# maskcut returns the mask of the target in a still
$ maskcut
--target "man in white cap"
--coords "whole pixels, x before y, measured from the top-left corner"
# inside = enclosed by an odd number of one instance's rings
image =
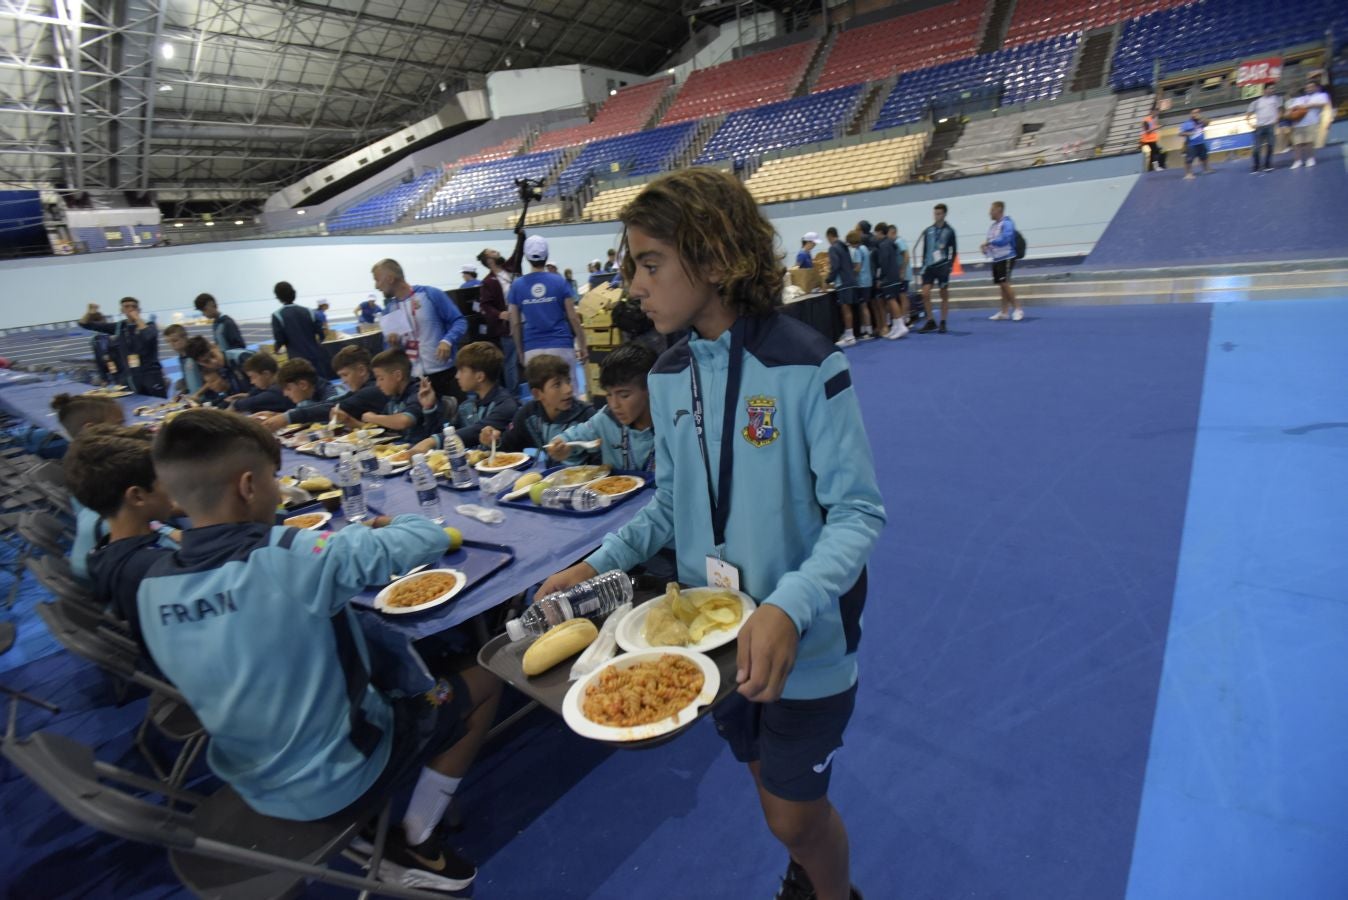
[[[820,236],[815,232],[810,231],[804,234],[802,238],[802,248],[798,253],[796,259],[796,264],[799,268],[806,269],[813,268],[812,251],[817,244]]]
[[[524,244],[524,255],[533,270],[514,280],[510,286],[508,297],[511,332],[519,358],[526,363],[535,356],[549,354],[561,357],[573,368],[577,362],[586,360],[588,355],[580,319],[575,307],[575,297],[569,285],[561,275],[546,271],[549,249],[546,240],[539,235],[528,236]]]
[[[475,287],[479,287],[482,283],[478,276],[476,267],[472,265],[464,265],[461,270],[464,280],[459,289]]]

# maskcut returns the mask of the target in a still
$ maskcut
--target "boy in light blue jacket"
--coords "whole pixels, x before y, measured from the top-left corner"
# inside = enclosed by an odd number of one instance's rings
[[[539,594],[568,587],[604,570],[631,568],[674,538],[681,583],[737,585],[761,604],[744,622],[738,638],[738,690],[713,713],[719,730],[755,778],[767,824],[791,854],[784,882],[803,895],[838,900],[861,896],[850,885],[846,829],[827,797],[828,778],[854,703],[868,558],[886,518],[847,360],[811,327],[772,311],[782,285],[781,265],[773,249],[774,231],[742,184],[724,172],[694,167],[652,181],[625,210],[624,272],[630,290],[662,335],[690,328],[690,335],[660,357],[648,380],[656,435],[656,498],[585,561],[547,579]]]
[[[655,464],[655,439],[649,404],[648,376],[656,360],[654,351],[642,344],[628,342],[605,356],[600,368],[600,384],[606,393],[607,405],[588,420],[572,425],[555,437],[546,449],[550,457],[557,463],[567,463],[572,453],[566,442],[600,440],[600,461],[616,470],[637,471],[653,471]]]

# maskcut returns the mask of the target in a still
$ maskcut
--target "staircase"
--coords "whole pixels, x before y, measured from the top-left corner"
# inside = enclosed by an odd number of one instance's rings
[[[885,100],[893,89],[898,79],[898,75],[892,75],[883,81],[871,82],[864,86],[843,133],[847,135],[862,134],[872,129]]]
[[[686,147],[677,154],[672,169],[678,169],[691,166],[693,162],[703,150],[711,137],[726,119],[726,113],[699,120],[696,130]]]
[[[682,85],[676,82],[668,87],[661,97],[648,120],[642,124],[642,130],[656,127],[674,101]]]
[[[932,134],[932,139],[922,159],[915,170],[913,180],[928,181],[943,165],[950,149],[958,142],[965,128],[964,120],[958,118],[951,118],[945,122],[937,124]]]
[[[793,96],[799,97],[804,96],[811,92],[827,61],[829,55],[836,40],[838,32],[836,28],[829,28],[823,39],[819,43],[814,55],[807,67],[799,85]]]
[[[1104,86],[1118,25],[1087,32],[1082,43],[1075,70],[1070,86],[1071,92],[1081,92],[1095,89]]]
[[[1015,5],[1015,0],[993,0],[984,24],[983,34],[977,51],[977,55],[984,55],[1000,49],[1005,38]]]
[[[1101,155],[1110,155],[1129,152],[1139,151],[1140,147],[1138,141],[1141,131],[1141,122],[1154,103],[1154,97],[1148,93],[1131,97],[1121,98],[1116,106],[1106,139],[1101,150]]]

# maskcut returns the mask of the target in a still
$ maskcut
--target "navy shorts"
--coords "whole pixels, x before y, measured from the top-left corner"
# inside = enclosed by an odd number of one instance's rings
[[[751,702],[734,692],[714,710],[713,717],[718,731],[729,744],[735,758],[741,762],[759,762],[762,785],[772,795],[789,801],[804,802],[816,800],[827,795],[834,755],[843,745],[843,732],[851,717],[855,702],[856,684],[844,692],[823,698],[804,700],[781,699],[767,704]]]
[[[923,270],[921,282],[923,286],[934,284],[938,287],[944,288],[948,286],[951,275],[952,267],[950,264],[942,264],[929,267]]]
[[[841,286],[836,288],[835,293],[835,300],[840,305],[853,305],[862,302],[861,298],[859,294],[860,288],[856,286]]]
[[[872,299],[873,293],[873,286],[857,286],[855,289],[856,302],[863,303]]]
[[[382,772],[366,792],[343,812],[356,808],[377,812],[380,805],[399,787],[414,780],[430,760],[448,750],[467,734],[466,719],[472,711],[469,689],[458,674],[442,675],[452,686],[452,695],[445,703],[434,705],[423,695],[402,698],[391,702],[394,716],[392,746],[389,758]]]
[[[1000,284],[1009,281],[1015,264],[1015,258],[1011,257],[1006,259],[995,261],[992,266],[992,278],[995,284]]]
[[[1186,144],[1185,153],[1185,158],[1186,162],[1191,162],[1195,159],[1207,160],[1208,154],[1206,142],[1194,144]]]

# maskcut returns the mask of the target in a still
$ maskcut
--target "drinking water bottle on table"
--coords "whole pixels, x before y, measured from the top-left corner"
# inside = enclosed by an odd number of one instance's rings
[[[350,522],[355,523],[362,521],[367,515],[367,507],[363,487],[360,468],[352,451],[346,451],[341,455],[336,474],[336,481],[342,495],[341,503],[344,517]]]
[[[439,524],[444,524],[444,518],[439,491],[435,477],[428,464],[424,454],[415,454],[411,471],[411,480],[418,499],[421,514]]]

